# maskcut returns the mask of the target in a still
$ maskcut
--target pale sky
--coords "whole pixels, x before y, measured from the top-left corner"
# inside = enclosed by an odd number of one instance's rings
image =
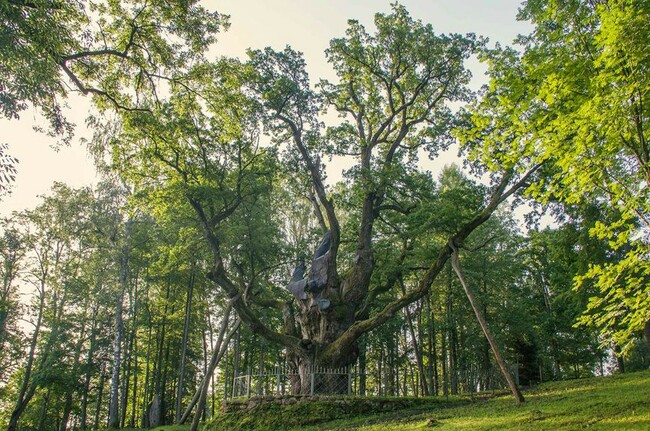
[[[211,0],[206,2],[209,8],[231,15],[231,29],[220,36],[213,54],[243,57],[247,48],[262,48],[268,46],[281,50],[287,44],[304,53],[310,75],[313,81],[323,78],[334,79],[333,73],[326,61],[324,53],[330,39],[344,35],[348,19],[357,19],[370,30],[375,12],[389,12],[391,2],[382,0]],[[78,139],[89,134],[84,125],[84,119],[91,108],[87,98],[73,95],[68,102],[70,108],[68,117],[77,123],[76,136],[71,146],[54,151],[51,147],[55,140],[33,130],[34,126],[42,123],[37,113],[32,110],[24,111],[19,120],[0,119],[1,141],[10,144],[9,152],[20,160],[18,171],[12,194],[0,201],[0,216],[7,215],[12,211],[33,207],[39,203],[38,195],[47,194],[54,181],[61,181],[77,187],[93,183],[96,179],[93,164]],[[472,32],[489,38],[491,43],[510,44],[519,33],[527,33],[530,29],[529,24],[515,21],[520,2],[515,0],[402,0],[403,4],[415,18],[432,24],[437,33],[463,33]],[[474,85],[477,89],[483,82],[483,68],[475,62],[468,64],[474,75]],[[454,151],[443,155],[445,160],[436,162],[437,167],[454,161]]]

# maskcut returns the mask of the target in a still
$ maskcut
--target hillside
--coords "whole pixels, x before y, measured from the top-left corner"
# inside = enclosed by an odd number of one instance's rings
[[[367,401],[361,398],[342,400],[322,400],[296,403],[291,405],[263,404],[249,411],[223,414],[214,419],[205,429],[209,431],[234,430],[295,430],[318,431],[332,430],[379,431],[401,431],[434,429],[442,431],[461,430],[572,430],[586,428],[597,430],[650,430],[650,371],[599,378],[546,383],[526,392],[527,403],[517,408],[511,396],[498,396],[487,398],[470,398],[414,400],[385,399],[381,402],[375,402],[375,410],[369,410]]]

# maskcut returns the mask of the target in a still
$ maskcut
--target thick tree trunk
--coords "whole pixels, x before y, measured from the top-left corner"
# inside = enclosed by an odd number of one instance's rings
[[[501,355],[500,351],[490,331],[480,308],[464,278],[460,266],[457,246],[453,243],[449,245],[453,250],[451,262],[460,282],[463,287],[481,327],[485,335],[489,342],[496,360],[518,404],[522,404],[525,400],[519,389],[507,368],[507,366]]]

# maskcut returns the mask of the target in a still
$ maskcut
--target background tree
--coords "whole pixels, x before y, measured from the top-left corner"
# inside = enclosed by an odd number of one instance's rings
[[[2,281],[2,289],[0,293],[0,369],[0,382],[5,382],[10,372],[14,371],[21,354],[21,332],[18,326],[19,319],[23,305],[20,300],[18,288],[19,284],[19,274],[23,266],[26,253],[26,246],[23,236],[13,220],[5,219],[3,223],[3,231],[0,240],[0,274]]]

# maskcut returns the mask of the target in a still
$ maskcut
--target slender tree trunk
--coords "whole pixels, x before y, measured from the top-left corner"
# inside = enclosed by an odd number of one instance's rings
[[[148,426],[153,427],[159,426],[162,414],[162,382],[165,365],[164,364],[164,359],[167,323],[168,306],[171,288],[171,281],[168,276],[165,297],[165,305],[163,308],[163,313],[161,325],[158,334],[157,354],[153,372],[153,393],[151,405],[149,411],[149,421]]]
[[[408,305],[405,309],[406,318],[409,331],[412,341],[412,345],[416,359],[418,371],[420,377],[420,381],[423,382],[421,386],[422,388],[422,394],[427,397],[429,394],[428,388],[426,382],[426,378],[422,356],[418,343],[418,339],[416,338],[416,334],[413,325],[412,318]],[[405,289],[402,283],[402,289],[405,290]]]
[[[119,288],[115,297],[115,309],[113,359],[113,366],[112,370],[108,428],[119,428],[120,424],[120,417],[119,412],[120,402],[119,389],[121,366],[121,354],[123,330],[123,308],[124,296],[128,288],[129,247],[128,243],[130,235],[131,222],[129,219],[125,224],[124,243],[121,249],[120,258],[120,267]]]
[[[72,410],[74,387],[70,387],[66,392],[64,408],[61,423],[60,431],[66,431],[70,414]],[[84,342],[86,327],[85,316],[82,325],[81,333],[75,349],[72,368],[72,374],[76,377],[79,371],[79,365],[81,354],[82,346]]]
[[[437,396],[439,395],[439,383],[438,368],[437,339],[435,325],[435,317],[432,311],[431,304],[430,294],[426,296],[426,304],[429,328],[427,336],[428,344],[429,371],[431,394]]]
[[[224,311],[224,316],[222,320],[217,339],[209,365],[192,399],[180,419],[178,423],[183,424],[187,421],[193,409],[199,402],[204,390],[207,397],[207,390],[211,377],[219,362],[227,350],[227,345],[234,334],[238,332],[241,322],[238,318],[226,335],[226,331],[232,307],[230,303]],[[198,407],[195,415],[195,419],[201,416],[201,411]],[[205,407],[205,399],[203,405]]]
[[[449,244],[453,251],[451,259],[452,265],[476,315],[478,321],[485,335],[489,342],[496,360],[518,404],[522,403],[525,401],[523,396],[507,368],[507,366],[501,355],[500,351],[490,331],[483,315],[480,307],[474,297],[465,280],[460,267],[458,251],[454,244]]]
[[[241,329],[237,329],[234,343],[233,360],[233,383],[235,378],[239,377],[240,373],[240,367],[241,345]],[[234,386],[233,389],[234,391]]]
[[[185,307],[184,326],[181,347],[181,356],[176,398],[176,406],[175,421],[178,422],[182,414],[181,407],[182,409],[182,400],[184,393],[184,385],[185,365],[188,339],[191,317],[191,306],[194,282],[194,272],[192,271],[189,278],[188,288]]]
[[[551,350],[553,361],[554,379],[561,379],[561,368],[559,358],[559,350],[557,340],[558,331],[555,316],[552,307],[551,295],[547,284],[545,275],[540,270],[540,274],[534,278],[534,282],[540,286],[544,301],[545,307],[548,317],[552,323],[553,331],[551,338]],[[546,252],[546,247],[544,247],[544,252]]]
[[[129,397],[130,385],[130,379],[133,367],[132,363],[133,359],[133,346],[135,335],[135,324],[130,332],[129,338],[126,344],[128,347],[124,354],[125,360],[125,366],[123,369],[121,398],[120,405],[121,405],[120,412],[120,427],[124,429],[126,420]]]
[[[114,330],[115,330],[113,352],[113,360],[109,409],[109,415],[108,428],[119,428],[120,423],[119,408],[119,384],[121,365],[122,326],[123,326],[122,312],[123,286],[120,287],[120,292],[115,299],[115,305],[116,309],[115,313]],[[126,271],[125,265],[122,271]]]
[[[264,349],[262,343],[260,343],[259,355],[258,370],[258,375],[262,375],[264,372]],[[262,396],[264,391],[262,379],[258,378],[257,387],[257,394],[258,396]]]
[[[139,287],[141,278],[140,275],[140,268],[138,268],[134,277],[134,285],[132,290],[131,313],[132,328],[131,329],[130,353],[129,369],[133,379],[133,384],[131,388],[131,414],[129,420],[129,427],[134,429],[137,406],[137,400],[138,378],[139,371],[138,356],[138,327],[139,303]],[[124,422],[126,421],[127,407],[128,402],[124,403]],[[127,387],[127,393],[130,391]],[[128,400],[128,395],[125,399]]]
[[[17,266],[22,253],[18,251],[20,246],[18,241],[15,236],[16,241],[10,241],[4,245],[8,246],[2,251],[3,271],[2,289],[0,292],[0,348],[2,348],[7,334],[6,326],[11,310],[11,294],[14,289],[13,284],[18,268]],[[7,239],[12,235],[5,233]]]
[[[452,292],[453,287],[452,268],[450,264],[448,274],[447,299],[446,304],[447,308],[448,340],[448,353],[449,363],[448,372],[450,379],[450,390],[452,395],[458,395],[458,354],[457,350],[458,340],[456,322],[454,312]]]
[[[28,389],[30,385],[32,371],[36,353],[36,348],[41,328],[43,315],[45,306],[45,278],[48,273],[43,273],[40,285],[40,292],[39,309],[34,331],[31,338],[27,361],[23,378],[17,399],[8,424],[7,431],[15,431],[19,420],[23,413],[28,403],[31,399],[35,391],[35,386],[32,391]]]
[[[160,407],[161,419],[159,425],[166,425],[167,411],[167,382],[169,374],[169,367],[166,365],[169,364],[170,348],[171,340],[168,339],[166,344],[164,361],[163,362],[163,373],[161,382],[160,403]],[[172,315],[174,312],[172,306]]]
[[[216,367],[226,350],[228,339],[224,339],[229,320],[232,305],[230,302],[225,311],[224,310],[224,315],[215,347],[212,360],[211,361],[207,373],[204,377],[199,389],[199,396],[196,404],[196,411],[189,431],[197,431],[200,419],[205,408],[209,384],[212,375]],[[231,336],[240,324],[240,320],[237,318],[237,322],[228,334],[228,336]],[[187,408],[191,411],[191,407]]]
[[[49,387],[43,399],[43,403],[41,408],[38,429],[40,431],[45,431],[45,425],[47,417],[47,411],[49,406],[49,402],[51,394],[51,389],[50,391]]]
[[[152,332],[152,325],[150,317],[151,313],[147,313],[149,317],[148,326],[147,347],[147,351],[145,361],[145,378],[143,390],[143,400],[141,422],[141,428],[148,428],[149,424],[148,417],[149,419],[149,414],[148,410],[150,393],[150,378],[151,370],[150,366],[151,358]]]
[[[623,356],[621,353],[621,348],[615,345],[613,350],[614,350],[615,357],[617,365],[618,371],[618,372],[622,374],[626,372],[625,367],[625,361]],[[576,370],[575,375],[576,373],[576,378],[577,378],[579,374]],[[577,370],[577,365],[576,368]]]
[[[366,344],[365,337],[360,343],[359,350],[359,391],[358,395],[365,396],[366,394],[367,377],[366,356],[366,352],[367,348]]]
[[[93,357],[96,347],[96,341],[98,321],[97,317],[99,308],[100,307],[96,305],[93,310],[91,333],[90,334],[90,343],[85,366],[86,366],[86,370],[84,379],[84,383],[82,391],[82,396],[80,418],[80,426],[81,430],[85,430],[87,426],[87,417],[88,397],[90,389],[91,378],[93,369]]]
[[[134,334],[134,342],[133,346],[134,352],[134,359],[133,382],[132,390],[131,409],[131,414],[129,422],[129,428],[135,428],[137,405],[138,377],[139,371],[138,365],[137,345],[137,334]]]
[[[424,356],[428,353],[424,350],[427,348],[425,341],[424,309],[424,299],[420,299],[417,303],[417,309],[416,307],[417,314],[416,318],[417,324],[417,340],[420,350],[420,354],[423,365],[422,374],[419,379],[420,395],[431,395],[433,391],[433,384],[431,383],[431,375],[428,367],[424,365]]]
[[[102,367],[98,388],[98,392],[94,419],[93,430],[98,430],[99,426],[100,416],[102,404],[106,373],[105,364]]]
[[[448,328],[443,328],[441,335],[441,359],[443,383],[443,396],[447,397],[449,394],[449,384],[448,361],[447,336]]]

